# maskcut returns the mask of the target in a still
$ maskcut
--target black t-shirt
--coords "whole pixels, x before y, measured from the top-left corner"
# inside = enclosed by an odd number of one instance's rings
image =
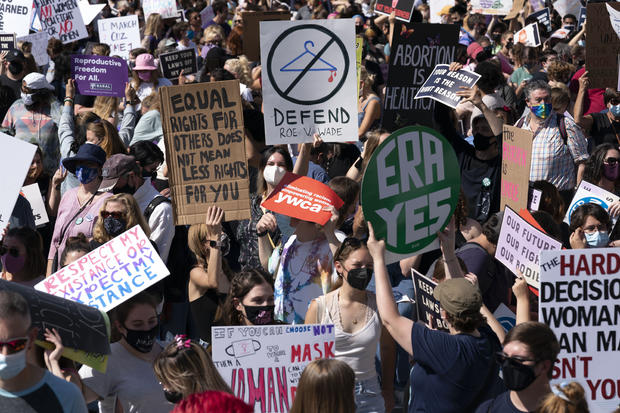
[[[476,409],[475,413],[529,413],[517,409],[514,405],[510,399],[510,391],[506,391],[494,399],[487,401],[483,403]]]
[[[14,97],[13,101],[21,97],[21,89],[22,81],[21,79],[16,81],[16,80],[9,79],[7,75],[0,75],[0,85],[10,87],[13,92]]]
[[[593,123],[590,131],[590,135],[594,143],[594,147],[604,143],[611,143],[615,145],[619,144],[620,132],[620,122],[618,125],[612,125],[607,114],[603,113],[591,113]],[[618,131],[614,130],[614,126]]]

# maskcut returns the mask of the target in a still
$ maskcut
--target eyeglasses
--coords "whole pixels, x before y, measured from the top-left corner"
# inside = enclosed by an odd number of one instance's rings
[[[620,160],[617,158],[613,157],[609,157],[604,160],[604,163],[611,165],[613,165],[617,164]]]
[[[518,364],[523,365],[527,362],[532,362],[536,363],[538,361],[536,360],[517,356],[515,357],[511,357],[502,352],[496,352],[494,356],[495,359],[498,364],[503,364],[507,361],[512,364]]]
[[[20,254],[18,249],[14,247],[10,248],[8,248],[4,246],[0,246],[0,255],[4,256],[5,255],[8,253],[10,255],[17,258]]]
[[[124,217],[125,215],[125,213],[116,211],[102,211],[101,214],[104,219],[109,217],[111,216],[116,219],[120,219]]]
[[[597,225],[591,225],[582,229],[586,233],[590,234],[596,232],[596,231],[601,232],[607,232],[607,226],[603,225],[604,224],[601,224]]]
[[[22,351],[26,346],[28,341],[28,337],[21,337],[15,338],[9,340],[5,342],[0,342],[0,351],[4,347],[8,347],[8,354],[13,354]]]

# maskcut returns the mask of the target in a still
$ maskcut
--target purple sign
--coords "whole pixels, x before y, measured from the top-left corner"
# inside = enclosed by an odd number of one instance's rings
[[[78,93],[82,95],[124,97],[125,84],[128,80],[128,70],[126,62],[121,58],[110,57],[94,55],[73,55],[71,58],[71,74],[75,81]]]

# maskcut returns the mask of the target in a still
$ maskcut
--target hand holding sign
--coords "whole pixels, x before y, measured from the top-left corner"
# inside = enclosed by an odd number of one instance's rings
[[[464,86],[460,86],[460,90],[456,92],[456,95],[463,98],[459,103],[471,102],[475,107],[479,107],[483,104],[481,93],[478,87],[475,85],[470,88]]]
[[[207,239],[217,241],[215,240],[219,240],[222,232],[222,228],[221,223],[224,217],[224,212],[220,207],[210,206],[207,211],[206,225]]]

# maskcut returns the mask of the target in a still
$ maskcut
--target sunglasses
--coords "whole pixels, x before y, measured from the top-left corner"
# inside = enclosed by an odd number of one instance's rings
[[[8,253],[10,255],[16,258],[20,256],[18,249],[14,247],[10,248],[8,248],[4,246],[0,246],[0,255],[4,256],[5,255]]]
[[[103,219],[110,217],[110,216],[116,219],[120,219],[124,217],[125,215],[124,213],[116,211],[111,211],[113,212],[107,211],[102,211],[101,214]]]
[[[334,261],[340,261],[340,257],[345,248],[350,247],[351,247],[355,249],[361,248],[359,247],[366,244],[362,241],[354,237],[348,237],[343,240],[343,241],[339,247],[334,255]]]
[[[28,341],[28,337],[18,337],[20,338],[15,338],[5,342],[0,342],[0,350],[4,347],[8,347],[8,354],[13,354],[22,351],[26,346]]]
[[[609,157],[604,160],[604,162],[608,164],[613,165],[617,164],[620,160],[617,158],[613,157]]]
[[[524,365],[526,361],[527,362],[537,362],[536,360],[532,359],[525,358],[519,357],[510,357],[505,354],[502,352],[497,352],[493,355],[495,359],[498,364],[503,364],[507,361],[511,364]]]

